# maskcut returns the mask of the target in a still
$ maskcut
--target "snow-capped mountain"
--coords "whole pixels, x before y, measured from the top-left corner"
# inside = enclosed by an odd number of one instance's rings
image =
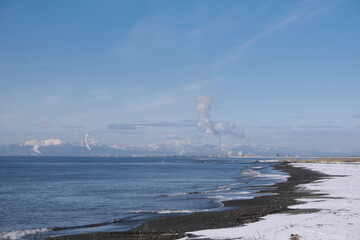
[[[24,142],[18,146],[25,146],[23,147],[32,146],[33,152],[37,154],[41,154],[40,150],[39,149],[40,147],[57,146],[64,144],[64,143],[62,140],[58,139],[54,139],[38,140],[35,139]]]
[[[4,156],[15,155],[62,156],[134,156],[164,156],[179,155],[190,156],[194,155],[199,156],[208,156],[215,155],[235,157],[272,156],[340,156],[345,155],[340,153],[335,154],[310,150],[299,150],[284,148],[264,146],[254,145],[236,144],[230,145],[222,144],[220,147],[216,145],[196,143],[173,140],[166,143],[156,144],[121,145],[114,144],[110,145],[103,144],[89,137],[85,137],[83,141],[79,143],[70,143],[57,138],[40,140],[36,139],[30,140],[23,143],[4,146],[0,146],[0,155]]]

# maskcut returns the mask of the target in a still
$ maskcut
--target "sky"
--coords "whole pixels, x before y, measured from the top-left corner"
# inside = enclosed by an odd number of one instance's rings
[[[86,134],[104,144],[128,145],[165,143],[171,141],[211,144],[217,144],[219,136],[223,144],[248,144],[349,153],[360,152],[360,0],[304,0],[300,1],[274,0],[267,1],[253,0],[200,0],[192,1],[170,0],[104,0],[54,1],[0,0],[0,144],[13,144],[35,139],[57,138],[70,142],[81,142]]]

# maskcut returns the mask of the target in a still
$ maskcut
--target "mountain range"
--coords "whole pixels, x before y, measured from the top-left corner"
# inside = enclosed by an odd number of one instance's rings
[[[0,156],[11,156],[16,155],[29,156],[33,155],[46,156],[175,156],[217,156],[240,157],[273,156],[344,156],[347,154],[339,153],[332,153],[313,150],[300,150],[276,147],[240,144],[229,145],[221,144],[220,150],[218,145],[204,144],[200,144],[175,140],[166,143],[158,144],[134,145],[120,146],[115,144],[111,145],[102,144],[92,139],[86,139],[79,143],[71,143],[58,139],[49,139],[41,140],[33,139],[23,143],[0,146]]]

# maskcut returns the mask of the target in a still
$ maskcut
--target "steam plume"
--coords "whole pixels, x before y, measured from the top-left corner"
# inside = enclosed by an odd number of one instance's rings
[[[223,122],[217,122],[214,126],[218,133],[222,135],[231,135],[237,138],[242,139],[248,139],[244,132],[243,132],[234,124]]]
[[[212,107],[212,103],[211,99],[207,96],[197,96],[196,98],[195,96],[196,103],[197,101],[196,109],[199,113],[199,117],[198,126],[206,133],[218,138],[219,144],[219,151],[220,149],[220,136],[214,127],[214,123],[209,119],[209,111],[210,111]]]
[[[223,122],[212,122],[209,118],[209,112],[212,107],[212,99],[207,96],[199,96],[195,97],[196,103],[197,101],[196,109],[199,113],[199,118],[198,125],[204,132],[213,136],[217,138],[218,140],[219,152],[221,149],[221,140],[220,135],[230,135],[237,138],[242,139],[248,139],[248,137],[239,129],[237,125],[229,123]]]
[[[91,151],[91,149],[88,142],[89,134],[88,132],[85,132],[84,143],[85,147],[90,151]]]
[[[34,144],[36,145],[33,145],[33,151],[38,154],[43,154],[39,151],[39,147],[41,147],[37,144]]]

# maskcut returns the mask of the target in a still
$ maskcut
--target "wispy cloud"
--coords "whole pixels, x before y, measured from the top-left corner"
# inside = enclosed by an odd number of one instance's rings
[[[209,81],[205,80],[201,81],[194,82],[186,85],[181,89],[185,92],[193,92],[198,91],[210,85]]]
[[[169,12],[159,11],[139,19],[124,35],[121,41],[117,44],[111,47],[109,51],[110,55],[117,57],[128,59],[139,59],[166,50],[179,46],[183,47],[185,45],[200,46],[212,36],[216,36],[224,32],[225,27],[230,32],[231,25],[237,22],[234,20],[238,18],[238,12],[228,9],[211,16],[210,16],[205,9],[203,17],[199,17],[199,9],[204,9],[208,3],[197,3],[195,0],[194,5],[205,5],[202,7],[193,9],[186,13],[185,17],[180,18],[175,14]],[[238,9],[240,9],[239,4],[236,4]]]
[[[112,123],[107,125],[107,129],[112,130],[136,130],[138,129],[138,125],[133,123]]]
[[[216,122],[214,126],[214,127],[219,134],[220,135],[228,135],[241,139],[248,139],[248,138],[242,130],[236,125],[231,123],[223,122]]]
[[[159,94],[160,95],[150,97],[145,99],[141,99],[140,101],[135,107],[136,110],[141,110],[145,109],[152,108],[160,107],[170,105],[179,100],[175,98],[170,96]]]
[[[24,115],[20,113],[14,113],[10,112],[8,113],[0,113],[0,123],[4,124],[7,123],[11,122],[20,117]]]
[[[256,126],[249,126],[246,128],[251,129],[256,129],[265,130],[278,131],[282,132],[287,131],[287,132],[291,131],[295,131],[293,126],[287,125],[278,126],[268,125],[260,125]]]
[[[97,89],[99,90],[95,90],[88,93],[89,97],[89,99],[84,102],[86,103],[93,103],[102,102],[111,99],[113,97],[109,90],[105,89]]]
[[[338,125],[303,125],[305,126],[300,126],[297,128],[304,129],[314,130],[323,129],[342,129],[345,127]]]
[[[233,48],[221,56],[215,63],[215,67],[222,67],[241,58],[247,54],[247,50],[251,47],[256,43],[272,33],[279,31],[291,25],[292,24],[301,20],[308,20],[329,10],[339,3],[339,1],[311,1],[296,9],[296,10],[281,19],[270,25],[250,38],[245,41],[241,44]]]
[[[156,122],[145,121],[126,123],[115,123],[109,124],[107,125],[107,129],[112,130],[136,130],[145,128],[149,127],[166,128],[181,128],[196,127],[196,121],[188,120],[190,121],[171,122],[167,122],[155,121]]]
[[[51,95],[44,97],[40,102],[41,105],[49,107],[59,107],[64,105],[66,101],[64,97],[60,95]]]
[[[194,92],[207,89],[216,87],[218,83],[219,82],[224,79],[224,77],[220,75],[216,76],[213,76],[209,74],[202,71],[195,71],[194,69],[190,69],[189,72],[193,74],[198,78],[203,79],[199,81],[195,81],[191,83],[189,83],[184,86],[183,86],[181,90],[184,92]]]
[[[53,126],[54,125],[50,122],[48,121],[44,121],[42,122],[34,123],[33,126],[36,126],[44,128],[49,128]]]
[[[75,130],[73,129],[78,130],[83,129],[85,127],[78,125],[63,125],[59,127],[66,129],[73,130]]]
[[[267,125],[251,126],[247,127],[253,129],[273,130],[278,131],[282,131],[285,129],[291,129],[294,131],[299,131],[314,130],[331,129],[335,130],[336,129],[345,129],[345,127],[340,125],[330,124],[320,124],[316,125],[308,125],[292,126],[288,125],[278,126]]]
[[[267,137],[268,138],[279,139],[285,136],[292,137],[306,136],[310,138],[312,137],[316,137],[328,135],[334,135],[338,134],[339,136],[345,133],[350,133],[350,132],[354,133],[356,129],[340,125],[332,124],[315,124],[313,125],[297,125],[299,126],[283,125],[278,126],[268,125],[250,126],[246,128],[254,135],[260,136],[259,134]]]
[[[126,35],[123,39],[118,45],[114,46],[109,50],[111,55],[123,58],[132,59],[141,58],[149,54],[151,54],[160,50],[165,49],[172,47],[177,44],[182,36],[177,28],[172,25],[174,21],[173,17],[168,15],[160,14],[153,14],[153,15],[145,17],[141,19],[128,31]]]
[[[99,112],[101,111],[95,111],[93,112],[84,114],[78,115],[73,118],[75,120],[82,120],[84,119],[93,117],[101,113]]]

